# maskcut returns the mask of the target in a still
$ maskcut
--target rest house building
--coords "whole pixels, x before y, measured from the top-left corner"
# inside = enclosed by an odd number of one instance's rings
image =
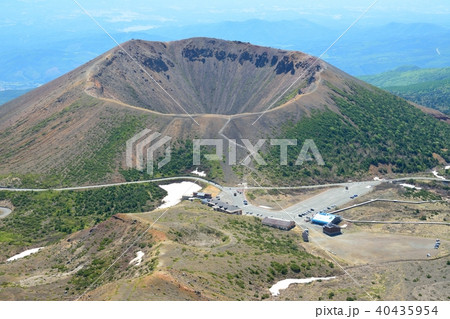
[[[336,215],[320,212],[322,213],[319,213],[315,214],[311,221],[313,224],[322,225],[320,226],[326,225],[331,223],[333,224],[337,224],[341,221],[341,217]]]

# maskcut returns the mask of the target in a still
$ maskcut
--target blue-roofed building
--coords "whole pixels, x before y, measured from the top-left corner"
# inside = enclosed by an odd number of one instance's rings
[[[320,213],[315,214],[311,221],[314,224],[322,225],[326,225],[330,223],[334,224],[338,224],[341,220],[340,216],[335,215],[327,213],[320,212]]]

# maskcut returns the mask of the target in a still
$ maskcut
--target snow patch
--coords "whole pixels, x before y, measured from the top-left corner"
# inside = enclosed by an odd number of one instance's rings
[[[12,210],[6,207],[0,207],[0,219],[3,218],[7,217],[12,211]]]
[[[164,185],[160,185],[160,187],[167,191],[168,195],[163,198],[163,204],[157,208],[166,208],[174,206],[181,202],[182,196],[191,196],[192,198],[192,193],[201,190],[202,187],[192,182],[187,182],[186,181],[179,183],[175,183]]]
[[[35,248],[27,250],[12,257],[6,260],[8,261],[8,262],[20,259],[30,255],[38,252],[45,247],[38,247],[40,248]]]
[[[269,289],[272,295],[273,296],[277,296],[280,294],[280,290],[282,290],[286,289],[292,284],[297,284],[308,283],[319,280],[326,280],[335,279],[336,277],[334,276],[332,277],[315,277],[300,279],[288,279],[282,280],[276,283]]]
[[[201,177],[206,177],[206,173],[203,171],[198,171],[198,168],[195,169],[195,170],[190,173],[195,174]]]
[[[438,175],[438,173],[435,169],[433,172],[432,170],[433,175],[437,178],[445,180],[445,177]]]
[[[136,251],[136,257],[129,262],[130,265],[134,263],[136,265],[134,266],[139,266],[141,264],[143,256],[145,255],[142,251],[138,251],[137,253]]]
[[[411,184],[401,183],[402,184],[398,184],[406,188],[408,188],[420,190],[423,188],[419,187],[415,187],[417,186]]]

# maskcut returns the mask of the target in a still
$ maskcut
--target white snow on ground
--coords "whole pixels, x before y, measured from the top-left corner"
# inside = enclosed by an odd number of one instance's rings
[[[202,189],[202,187],[192,182],[184,181],[180,183],[175,183],[164,185],[159,186],[168,192],[167,196],[163,198],[163,204],[158,207],[160,208],[166,208],[174,206],[178,204],[181,200],[183,195],[192,195],[193,192],[197,192]]]
[[[402,184],[398,184],[406,188],[408,188],[420,190],[423,188],[419,187],[416,187],[415,185],[403,183]]]
[[[300,279],[288,279],[282,280],[276,283],[269,289],[273,297],[274,296],[278,296],[281,290],[288,289],[289,285],[298,283],[299,284],[304,283],[308,283],[319,280],[328,280],[336,278],[335,276],[331,277],[315,277]]]
[[[206,177],[206,173],[203,171],[198,171],[198,168],[195,169],[195,170],[190,173],[195,174],[201,177]]]
[[[8,259],[6,260],[8,261],[12,261],[20,259],[35,253],[39,252],[44,247],[38,247],[40,248],[35,248],[27,250],[12,257]]]
[[[12,211],[12,210],[6,207],[0,207],[0,218],[4,218],[8,216]]]
[[[260,205],[259,207],[267,209],[272,209],[272,207],[271,207]]]
[[[446,180],[445,179],[445,177],[438,175],[438,172],[434,170],[433,172],[432,170],[433,175],[437,178]]]
[[[129,264],[133,264],[134,262],[135,266],[139,266],[141,264],[143,256],[145,255],[142,251],[138,251],[137,253],[136,251],[136,257],[129,262]]]

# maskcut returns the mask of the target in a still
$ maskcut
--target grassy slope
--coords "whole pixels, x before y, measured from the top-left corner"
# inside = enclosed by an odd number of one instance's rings
[[[367,173],[370,165],[389,165],[395,173],[413,173],[427,170],[437,164],[436,160],[432,157],[433,152],[439,154],[446,160],[450,161],[449,145],[450,128],[448,124],[436,120],[403,100],[377,89],[371,91],[358,85],[352,88],[353,92],[344,92],[330,86],[336,92],[332,97],[340,108],[341,116],[328,110],[322,113],[316,112],[310,118],[306,118],[296,123],[286,123],[282,130],[281,138],[297,138],[300,142],[306,139],[313,139],[322,155],[326,166],[319,166],[313,162],[307,162],[302,165],[294,165],[303,143],[295,147],[288,148],[288,166],[279,166],[279,147],[272,147],[265,156],[269,166],[261,166],[260,170],[269,173],[273,180],[298,181],[309,183],[314,180],[330,181],[336,178],[343,180]]]
[[[450,113],[450,68],[419,69],[414,67],[408,68],[405,67],[374,75],[360,76],[362,80],[384,89],[399,96],[422,105],[437,109],[445,113]]]
[[[165,191],[153,184],[140,184],[138,185],[127,185],[81,191],[69,191],[57,192],[53,191],[39,192],[16,192],[0,191],[0,200],[10,201],[15,208],[11,215],[0,221],[0,242],[19,247],[35,244],[42,245],[56,241],[69,234],[94,225],[117,213],[143,212],[153,209],[165,195]]]
[[[422,69],[414,67],[400,67],[391,71],[381,73],[373,75],[360,76],[359,78],[367,82],[379,87],[384,88],[395,86],[403,86],[425,82],[444,80],[450,78],[450,67],[446,68],[442,68]]]
[[[198,203],[185,202],[179,206],[171,208],[159,219],[159,213],[135,214],[121,214],[100,223],[92,229],[87,229],[70,235],[70,241],[65,240],[46,247],[42,252],[8,265],[0,263],[0,298],[27,299],[73,299],[90,286],[89,299],[154,300],[176,299],[176,291],[192,291],[192,296],[185,295],[187,299],[201,298],[219,300],[258,300],[270,298],[269,287],[279,280],[287,278],[302,278],[314,276],[329,276],[341,274],[339,268],[325,259],[311,255],[303,247],[300,232],[296,230],[287,232],[264,226],[259,219],[223,214],[212,210]],[[167,288],[167,282],[154,285],[145,283],[153,271],[170,275],[174,279],[173,286]],[[124,252],[127,246],[153,224],[151,229],[109,269],[112,262]],[[146,253],[140,266],[128,265],[138,250]],[[33,282],[31,288],[19,283],[23,279],[41,276],[46,280]],[[107,273],[96,282],[96,278],[107,269]],[[72,273],[80,264],[85,267]]]
[[[215,212],[208,208],[200,207],[195,203],[185,203],[183,207],[173,208],[159,223],[169,228],[169,239],[173,240],[170,251],[165,257],[165,265],[176,273],[183,272],[188,273],[188,278],[203,278],[196,283],[196,289],[208,291],[209,296],[213,299],[222,299],[221,295],[234,300],[257,300],[269,298],[268,288],[279,280],[287,278],[303,278],[313,276],[329,276],[339,273],[338,268],[330,262],[306,252],[303,246],[299,228],[288,232],[263,226],[260,219],[252,217],[234,216]],[[215,242],[212,246],[208,247],[210,242]],[[213,241],[216,236],[219,240]]]

